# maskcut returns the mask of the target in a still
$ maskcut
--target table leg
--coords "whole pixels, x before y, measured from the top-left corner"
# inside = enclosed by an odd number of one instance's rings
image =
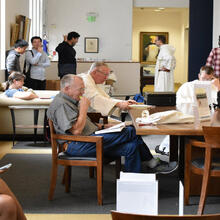
[[[12,121],[13,131],[13,145],[14,147],[14,143],[16,134],[15,119],[14,110],[12,109],[10,109]]]
[[[46,112],[47,114],[47,109],[45,109],[44,116],[44,125],[43,129],[44,139],[45,143],[47,141],[46,134],[47,120],[47,116]]]
[[[38,109],[34,109],[34,125],[37,126],[38,124],[38,120],[39,110]],[[34,143],[36,143],[37,129],[38,128],[34,128]]]
[[[185,149],[185,137],[183,136],[178,136],[178,169],[179,189],[179,215],[182,216],[184,215],[184,167]]]

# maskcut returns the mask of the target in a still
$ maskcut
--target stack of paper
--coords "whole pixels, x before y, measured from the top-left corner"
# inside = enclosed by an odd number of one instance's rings
[[[115,132],[121,132],[122,129],[125,128],[126,124],[123,122],[121,123],[120,123],[109,128],[104,129],[96,131],[95,134],[112,133]]]
[[[155,174],[149,174],[129,173],[125,173],[121,172],[120,174],[120,178],[117,182],[117,197],[116,208],[118,212],[121,212],[137,214],[141,214],[158,215],[158,182],[156,179]]]

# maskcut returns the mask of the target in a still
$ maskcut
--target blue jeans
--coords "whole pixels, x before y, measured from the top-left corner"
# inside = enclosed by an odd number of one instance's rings
[[[96,135],[95,133],[90,136],[103,136],[103,150],[105,156],[114,157],[125,156],[125,172],[141,172],[141,161],[147,161],[152,159],[153,157],[148,148],[146,144],[145,144],[140,136],[137,136],[134,127],[131,126],[124,128],[121,132],[101,134]],[[90,157],[94,157],[96,154],[96,146],[94,143],[82,142],[74,142],[69,143],[67,150],[67,154],[74,156]]]

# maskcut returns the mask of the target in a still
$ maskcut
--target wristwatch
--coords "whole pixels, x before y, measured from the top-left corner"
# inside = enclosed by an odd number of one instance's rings
[[[101,129],[104,129],[105,128],[103,124],[101,127]]]

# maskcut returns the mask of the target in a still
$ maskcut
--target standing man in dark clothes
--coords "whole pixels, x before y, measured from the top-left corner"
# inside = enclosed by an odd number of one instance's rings
[[[64,75],[69,74],[76,74],[76,60],[75,55],[76,57],[76,52],[74,48],[72,47],[77,43],[80,36],[77,32],[71,32],[66,36],[68,37],[64,36],[64,41],[61,43],[56,47],[56,51],[58,52],[58,75],[61,79]]]

